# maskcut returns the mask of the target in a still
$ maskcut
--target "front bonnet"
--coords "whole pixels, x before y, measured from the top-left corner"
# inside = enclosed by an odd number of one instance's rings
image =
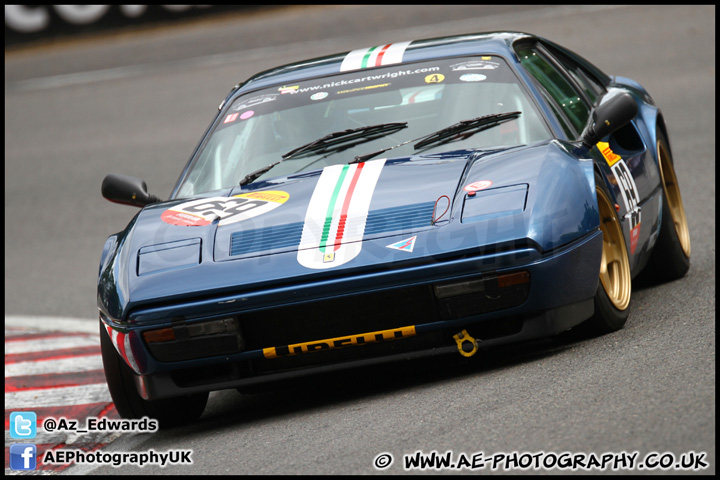
[[[263,289],[383,269],[391,269],[471,255],[500,246],[533,247],[540,253],[565,244],[598,227],[592,180],[592,162],[575,160],[555,141],[540,145],[492,151],[464,151],[436,155],[372,160],[359,164],[330,166],[320,170],[259,182],[215,196],[171,201],[146,207],[119,237],[118,247],[102,274],[98,293],[100,308],[115,318],[122,318],[130,308],[160,301]]]

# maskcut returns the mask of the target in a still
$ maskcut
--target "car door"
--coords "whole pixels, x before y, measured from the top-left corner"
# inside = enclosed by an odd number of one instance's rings
[[[652,182],[648,181],[648,173],[654,166],[651,154],[634,121],[599,142],[590,151],[611,187],[625,234],[631,267],[644,263],[649,247],[654,241],[652,234],[657,231],[657,221],[659,206]],[[516,51],[521,63],[532,76],[570,141],[578,141],[591,118],[592,107],[597,104],[611,86],[608,78],[601,79],[593,72],[573,60],[570,56],[539,43],[516,45]],[[646,209],[646,226],[642,227],[643,209]]]

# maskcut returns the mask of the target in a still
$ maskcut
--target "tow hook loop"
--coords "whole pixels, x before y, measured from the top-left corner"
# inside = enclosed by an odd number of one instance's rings
[[[453,336],[457,344],[458,350],[461,355],[465,357],[471,357],[477,352],[478,348],[478,344],[477,340],[470,336],[466,330],[462,330],[462,331]]]

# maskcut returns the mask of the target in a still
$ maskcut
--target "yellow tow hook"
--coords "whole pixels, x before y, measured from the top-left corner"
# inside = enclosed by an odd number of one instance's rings
[[[462,330],[462,331],[453,336],[457,344],[458,350],[461,355],[465,357],[471,357],[477,352],[478,348],[478,341],[469,335],[466,330]]]

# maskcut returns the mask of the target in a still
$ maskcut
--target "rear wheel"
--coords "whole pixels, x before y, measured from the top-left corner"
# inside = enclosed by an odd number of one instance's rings
[[[659,236],[648,265],[647,274],[652,280],[667,281],[683,277],[689,269],[691,249],[689,230],[681,195],[669,147],[666,139],[660,130],[658,130],[657,148],[659,165],[663,190],[662,197],[662,218]]]
[[[621,225],[607,188],[602,177],[596,173],[595,177],[597,201],[600,218],[600,229],[603,235],[603,245],[598,286],[594,300],[595,308],[595,313],[587,322],[588,326],[596,333],[607,333],[621,329],[625,324],[628,316],[632,286],[632,281],[629,264],[629,260]]]
[[[158,420],[160,427],[164,428],[194,421],[201,415],[205,407],[209,394],[206,392],[178,397],[148,401],[142,398],[138,393],[133,380],[134,373],[131,369],[118,354],[109,337],[104,324],[100,320],[101,351],[106,379],[111,396],[118,412],[124,418],[141,418],[145,416]]]

